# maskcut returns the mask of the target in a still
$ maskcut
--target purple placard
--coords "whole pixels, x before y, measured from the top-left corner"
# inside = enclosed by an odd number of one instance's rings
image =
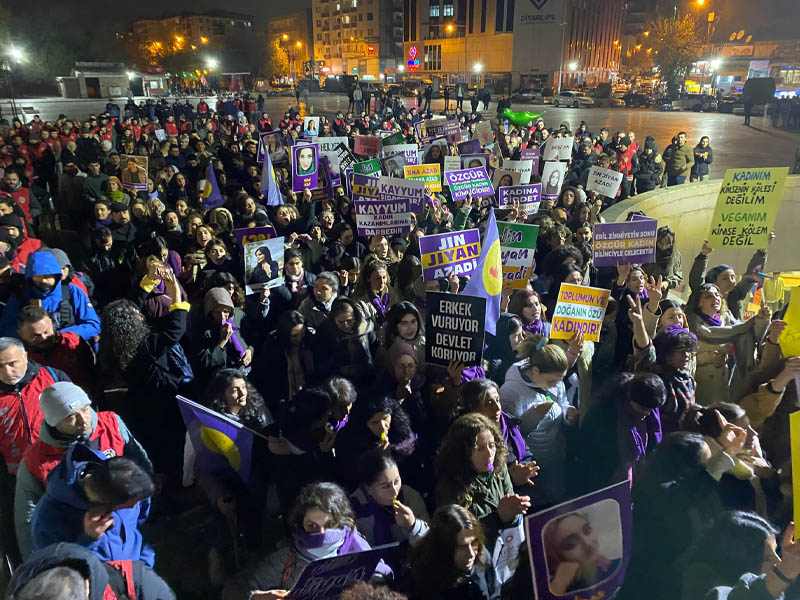
[[[366,581],[371,578],[386,551],[385,546],[365,551],[340,555],[323,559],[315,560],[307,564],[298,578],[289,595],[293,600],[332,600],[339,597],[344,590],[352,587],[360,581]]]
[[[355,174],[353,184],[353,196],[358,235],[367,236],[382,234],[388,238],[408,233],[411,228],[411,218],[409,206],[409,195],[406,191],[405,180],[386,177],[377,178],[365,175]],[[407,182],[417,188],[417,182]],[[399,185],[391,184],[391,181],[399,182]]]
[[[314,189],[318,187],[319,153],[319,148],[317,144],[303,144],[291,146],[292,154],[292,191],[296,192],[302,192],[306,189]]]
[[[476,229],[422,236],[419,241],[424,281],[431,281],[446,278],[453,272],[457,275],[461,276],[470,274],[477,266],[477,261],[480,255],[480,232]]]
[[[513,186],[503,186],[499,188],[498,202],[499,208],[506,208],[512,205],[514,200],[518,200],[520,208],[524,208],[529,213],[537,211],[541,200],[541,195],[542,183]]]
[[[631,215],[630,221],[639,221],[658,220],[653,218],[642,215],[640,215],[634,214],[635,215]]]
[[[538,160],[540,157],[540,148],[525,148],[521,150],[521,160],[528,160],[526,159]]]
[[[525,534],[534,587],[534,597],[538,600],[583,600],[612,597],[622,583],[631,553],[632,541],[632,527],[630,482],[625,481],[531,515],[525,519]],[[592,540],[587,545],[594,549],[594,554],[586,560],[589,564],[576,569],[574,563],[580,561],[563,556],[561,549],[562,544],[573,530],[584,532],[588,523]]]
[[[244,244],[276,238],[277,236],[276,230],[271,226],[264,226],[260,227],[244,228],[234,230],[234,235],[237,241],[239,248],[243,248]]]
[[[656,219],[640,221],[631,221],[620,223],[599,223],[595,225],[593,232],[593,241],[594,265],[598,267],[613,266],[620,264],[634,263],[639,264],[651,263],[655,261],[656,239],[658,224]]]
[[[459,120],[450,120],[434,119],[416,123],[415,128],[419,139],[425,141],[431,140],[440,137],[444,137],[449,144],[455,143],[461,141],[461,132]]]
[[[471,140],[465,141],[458,144],[457,147],[459,155],[476,154],[481,154],[481,146],[480,141],[476,139]]]
[[[475,168],[449,172],[444,173],[447,185],[451,188],[452,201],[458,201],[467,198],[470,194],[474,198],[480,198],[494,195],[494,188],[485,168],[483,167]]]

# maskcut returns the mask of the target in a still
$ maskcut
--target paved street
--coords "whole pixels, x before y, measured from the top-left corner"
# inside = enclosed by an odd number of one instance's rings
[[[713,178],[721,177],[725,169],[734,167],[790,165],[795,151],[800,145],[800,134],[773,129],[763,117],[753,117],[751,128],[742,126],[742,117],[728,114],[683,112],[662,112],[650,109],[606,108],[578,109],[536,105],[515,104],[512,109],[543,113],[547,126],[556,127],[565,119],[574,130],[581,120],[586,120],[592,132],[604,126],[616,130],[634,131],[638,140],[642,143],[646,135],[654,135],[660,150],[664,149],[673,135],[679,131],[687,131],[690,145],[696,144],[702,135],[709,135],[714,153],[714,162],[711,168]],[[104,110],[106,100],[38,99],[25,99],[17,102],[20,107],[34,107],[44,120],[54,120],[61,113],[81,119],[93,112],[98,113]],[[322,93],[309,97],[315,114],[333,115],[337,110],[347,110],[348,102],[346,96]],[[280,118],[295,97],[279,96],[266,99],[265,109],[275,120]],[[0,109],[5,117],[10,114],[8,101],[4,99],[0,101]],[[433,100],[433,111],[443,110],[443,99]],[[403,98],[408,107],[416,106],[414,98]],[[492,116],[496,106],[493,102],[485,116]],[[119,104],[124,106],[125,98],[117,98]],[[209,105],[215,102],[215,98],[208,98]],[[190,98],[194,105],[200,98]]]

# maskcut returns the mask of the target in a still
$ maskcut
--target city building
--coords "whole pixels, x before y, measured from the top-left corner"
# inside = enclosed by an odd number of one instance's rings
[[[134,41],[140,45],[149,42],[167,44],[175,50],[191,49],[195,50],[202,47],[217,49],[225,48],[233,44],[237,37],[252,35],[254,16],[217,10],[200,13],[183,12],[155,19],[143,19],[135,21],[132,26]]]
[[[314,41],[312,23],[312,9],[302,11],[273,18],[268,21],[266,34],[267,44],[271,46],[275,40],[287,51],[289,62],[289,70],[296,77],[305,74],[305,66],[307,62],[310,70],[312,66],[310,62],[314,57]]]
[[[404,0],[313,0],[312,5],[314,61],[317,74],[328,76],[355,75],[364,80],[379,80],[387,76],[393,78],[403,58],[403,12]]]
[[[800,92],[800,40],[783,40],[747,41],[747,37],[743,35],[741,40],[728,41],[710,46],[703,60],[697,62],[693,72],[690,76],[694,82],[701,83],[704,88],[710,88],[713,78],[713,86],[725,94],[742,90],[745,82],[748,78],[771,77],[776,80],[776,95],[793,97]]]
[[[619,69],[620,38],[625,0],[404,0],[404,66],[406,78],[415,76],[424,79],[440,78],[443,83],[468,82],[470,86],[489,87],[501,92],[523,87],[557,87],[561,78],[562,86],[591,85],[612,79]]]

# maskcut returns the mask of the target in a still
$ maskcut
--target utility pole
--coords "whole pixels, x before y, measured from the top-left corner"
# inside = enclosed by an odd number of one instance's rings
[[[562,77],[564,66],[564,50],[565,40],[567,3],[571,0],[562,0],[563,4],[562,24],[561,22],[562,29],[561,50],[559,71],[558,76],[557,95],[560,94],[562,86]]]

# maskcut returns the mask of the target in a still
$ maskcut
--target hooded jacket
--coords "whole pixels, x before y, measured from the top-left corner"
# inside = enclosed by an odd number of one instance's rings
[[[31,551],[31,522],[36,504],[45,492],[45,478],[58,464],[69,446],[77,442],[83,443],[107,456],[124,456],[132,460],[148,471],[152,472],[152,466],[146,452],[133,436],[120,416],[110,411],[97,413],[92,409],[92,430],[88,437],[65,436],[42,421],[39,438],[25,453],[17,475],[14,504],[14,517],[18,543],[23,557],[27,557]]]
[[[0,333],[4,336],[16,336],[18,312],[22,306],[35,302],[51,315],[55,328],[62,332],[73,331],[86,340],[100,334],[100,321],[89,298],[81,288],[74,284],[61,285],[61,268],[56,258],[49,252],[42,251],[31,254],[28,260],[25,272],[26,284],[19,295],[11,295],[0,318]],[[64,287],[68,289],[74,324],[65,327],[61,325],[60,309],[63,298]],[[33,284],[32,279],[34,275],[57,275],[57,283],[54,288],[46,292],[41,290]]]
[[[175,595],[163,579],[151,569],[140,562],[131,563],[128,575],[120,580],[113,566],[105,564],[90,551],[78,545],[69,543],[58,543],[47,547],[35,553],[27,561],[17,568],[9,585],[8,592],[10,597],[15,595],[37,576],[45,571],[61,566],[65,566],[80,572],[89,584],[88,600],[118,600],[130,596],[129,591],[132,586],[136,600],[174,600]]]
[[[242,347],[242,353],[249,349],[253,354],[253,348],[247,342],[242,333],[242,323],[244,319],[244,312],[240,309],[234,307],[230,294],[223,288],[211,288],[205,295],[203,303],[203,318],[198,320],[193,328],[194,334],[192,348],[192,356],[197,366],[198,373],[206,373],[206,379],[219,369],[229,367],[241,368],[241,355],[236,347],[234,336],[238,339]],[[219,347],[221,324],[218,320],[214,320],[210,313],[218,306],[225,306],[231,311],[231,320],[235,331],[224,347]]]
[[[38,438],[43,416],[39,406],[39,396],[42,391],[57,381],[70,381],[63,372],[48,367],[44,367],[29,359],[26,373],[16,385],[12,386],[0,382],[0,429],[4,435],[0,436],[0,453],[5,461],[9,473],[16,474],[24,453]]]
[[[140,529],[148,517],[151,503],[149,498],[137,502],[133,507],[112,510],[113,525],[97,539],[89,538],[84,531],[83,523],[84,515],[91,507],[79,481],[89,463],[100,463],[108,458],[101,452],[95,451],[81,444],[74,444],[68,448],[61,463],[47,477],[47,490],[35,509],[32,522],[33,550],[39,550],[53,543],[64,542],[76,543],[87,548],[104,561],[140,560],[152,568],[154,561],[154,550],[144,542]]]

